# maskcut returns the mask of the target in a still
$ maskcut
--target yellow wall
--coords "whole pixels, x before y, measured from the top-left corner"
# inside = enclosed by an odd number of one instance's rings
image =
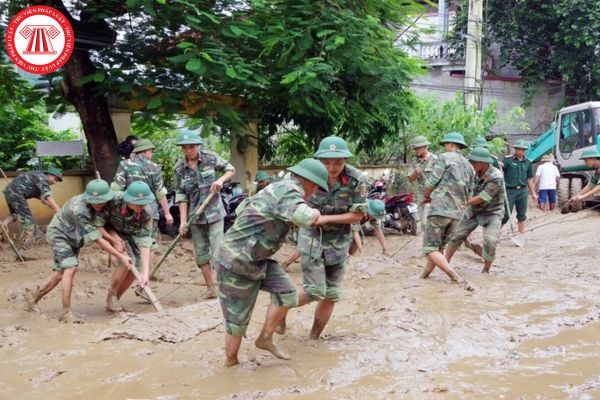
[[[51,186],[52,193],[54,198],[60,207],[70,199],[70,198],[83,192],[86,184],[93,178],[93,173],[86,171],[76,171],[72,172],[68,171],[63,177],[63,181],[55,184]],[[54,213],[49,207],[45,206],[37,199],[29,199],[28,203],[36,223],[41,224],[45,224],[49,223]],[[9,213],[5,198],[2,194],[0,197],[0,219],[6,217]],[[7,186],[7,182],[5,178],[0,178],[0,192]],[[6,172],[10,181],[17,174]]]

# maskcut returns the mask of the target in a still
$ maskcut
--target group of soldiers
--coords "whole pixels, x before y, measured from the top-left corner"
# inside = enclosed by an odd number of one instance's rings
[[[176,138],[184,156],[175,166],[175,189],[181,217],[180,234],[186,234],[189,216],[201,205],[209,204],[190,227],[197,265],[201,270],[208,290],[207,297],[218,297],[224,318],[226,366],[239,364],[238,353],[260,290],[270,293],[271,297],[264,324],[255,345],[282,359],[290,358],[273,340],[274,332],[285,334],[288,310],[316,301],[313,324],[309,334],[312,340],[320,337],[342,295],[342,285],[352,242],[359,246],[355,239],[356,226],[367,219],[380,220],[385,212],[383,204],[368,202],[367,176],[346,161],[353,156],[343,138],[331,136],[322,140],[314,156],[288,168],[286,177],[273,183],[261,185],[258,192],[239,204],[235,224],[223,235],[224,208],[218,194],[224,183],[235,175],[234,167],[215,153],[202,149],[201,137],[193,131],[183,131]],[[77,321],[70,309],[71,290],[81,247],[93,243],[120,261],[120,266],[114,270],[108,289],[106,309],[115,312],[123,310],[118,301],[137,278],[139,288],[149,284],[153,250],[158,242],[158,206],[162,208],[167,223],[172,223],[160,166],[152,161],[154,145],[145,138],[135,142],[132,158],[122,161],[111,185],[100,179],[91,180],[83,193],[71,199],[60,210],[51,199],[49,185],[61,179],[60,171],[48,169],[45,173],[23,174],[12,182],[4,191],[12,216],[27,230],[32,220],[25,198],[42,198],[57,211],[48,228],[47,237],[54,255],[53,271],[35,291],[27,296],[26,310],[34,310],[45,295],[62,282],[62,321]],[[535,197],[531,182],[533,175],[531,163],[523,156],[527,143],[517,142],[514,155],[504,159],[504,172],[493,165],[499,162],[491,155],[484,138],[476,141],[467,159],[462,153],[468,146],[461,134],[453,132],[443,138],[444,153],[435,155],[428,151],[429,142],[422,136],[414,140],[415,159],[408,173],[409,180],[417,182],[423,223],[423,253],[428,259],[421,278],[427,278],[437,265],[455,282],[473,288],[449,265],[454,253],[478,226],[484,227],[483,272],[489,272],[496,254],[496,245],[502,224],[506,221],[505,211],[516,207],[520,231],[524,232],[528,191]],[[297,230],[297,250],[302,270],[302,285],[298,289],[283,267],[271,257],[281,248],[293,227]],[[600,190],[600,154],[585,153],[586,164],[597,169],[591,184],[575,197],[579,200]],[[216,194],[206,203],[211,192]],[[269,181],[262,175],[256,179]]]

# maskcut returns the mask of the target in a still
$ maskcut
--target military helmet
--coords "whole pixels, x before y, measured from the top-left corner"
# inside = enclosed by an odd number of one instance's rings
[[[89,204],[100,204],[108,202],[114,198],[115,194],[111,189],[109,185],[106,181],[99,179],[94,179],[87,184],[83,197],[84,201]]]
[[[600,159],[600,152],[597,150],[599,149],[587,149],[586,151],[585,149],[580,157],[580,160],[595,158]]]
[[[156,148],[156,146],[148,139],[139,139],[134,146],[132,153],[137,153],[148,150],[152,150]]]
[[[324,190],[328,192],[328,186],[327,182],[328,178],[328,174],[327,170],[323,164],[319,161],[315,159],[308,158],[301,161],[295,165],[291,167],[287,168],[287,170],[316,184]]]
[[[481,147],[477,147],[472,150],[472,151],[469,156],[469,161],[486,163],[490,164],[493,163],[493,158],[492,160],[491,154],[487,148]]]
[[[482,137],[476,137],[473,141],[473,148],[481,147],[490,149],[489,148],[489,145],[486,139]]]
[[[369,199],[368,201],[367,199],[368,209],[368,214],[374,217],[382,217],[386,215],[385,205],[382,200],[373,199]]]
[[[425,136],[418,136],[413,139],[412,144],[413,149],[416,148],[428,146],[430,145],[430,143]]]
[[[463,147],[463,148],[467,147],[464,138],[462,134],[457,132],[451,132],[446,134],[443,138],[441,142],[443,144],[448,143],[452,143],[457,144]]]
[[[518,149],[525,149],[525,150],[529,149],[529,145],[526,141],[521,139],[522,140],[518,140],[513,146],[513,148]]]
[[[125,202],[137,205],[146,205],[151,203],[155,201],[155,197],[150,188],[145,182],[139,181],[135,181],[130,184],[127,188],[123,197]]]
[[[260,170],[260,171],[257,172],[255,177],[254,182],[258,182],[267,180],[270,178],[268,173],[265,171]]]
[[[348,158],[353,157],[352,153],[349,150],[347,144],[344,139],[336,136],[330,136],[325,138],[320,142],[319,147],[317,151],[314,155],[315,158]]]
[[[177,135],[176,141],[176,145],[202,145],[203,141],[197,132],[188,129],[181,132]]]
[[[57,177],[59,181],[63,182],[62,170],[58,168],[54,167],[48,167],[43,171],[44,173],[53,175]]]

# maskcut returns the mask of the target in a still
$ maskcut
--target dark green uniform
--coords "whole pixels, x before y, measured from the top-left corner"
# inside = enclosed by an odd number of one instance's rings
[[[34,225],[34,220],[26,200],[31,198],[46,199],[52,195],[47,175],[42,172],[27,172],[16,177],[7,185],[3,191],[9,210],[13,218],[21,223],[22,229],[25,231],[31,230]]]
[[[504,158],[504,177],[507,190],[508,204],[511,212],[516,205],[517,219],[520,223],[527,219],[526,215],[528,202],[528,179],[534,177],[532,163],[525,158],[523,160],[519,160],[514,156]],[[501,224],[508,222],[508,213],[506,213]]]
[[[304,290],[310,299],[316,301],[325,299],[337,302],[341,296],[341,285],[343,278],[349,249],[352,239],[352,228],[350,224],[327,224],[320,227],[300,228],[298,235],[298,249],[301,254],[301,264],[303,272],[303,281]],[[367,214],[367,183],[366,178],[357,168],[347,165],[335,185],[329,184],[329,193],[321,189],[309,199],[308,205],[319,210],[322,215],[333,215],[359,211]]]

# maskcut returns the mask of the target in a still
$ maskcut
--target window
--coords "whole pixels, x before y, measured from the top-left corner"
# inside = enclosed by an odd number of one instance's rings
[[[559,148],[564,158],[569,158],[573,151],[593,145],[596,141],[596,133],[600,130],[596,127],[600,122],[600,110],[597,109],[593,112],[598,115],[595,119],[595,123],[592,119],[592,110],[587,109],[571,113],[564,114],[561,120]]]

